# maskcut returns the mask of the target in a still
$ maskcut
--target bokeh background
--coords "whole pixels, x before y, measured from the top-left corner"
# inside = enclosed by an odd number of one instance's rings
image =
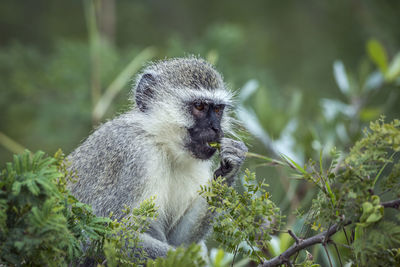
[[[128,109],[131,85],[135,74],[146,61],[194,54],[205,58],[216,65],[217,69],[222,72],[228,85],[237,93],[239,109],[238,116],[243,122],[244,136],[252,152],[276,158],[282,153],[302,164],[309,158],[318,158],[321,153],[328,162],[331,148],[347,151],[362,134],[363,128],[384,114],[388,120],[400,117],[400,1],[347,0],[327,1],[310,0],[302,1],[264,1],[207,0],[197,1],[178,0],[170,1],[97,0],[71,1],[43,0],[27,1],[1,0],[0,5],[0,166],[12,159],[12,154],[27,148],[32,151],[43,150],[52,155],[60,147],[67,155],[99,124]],[[287,171],[268,166],[260,159],[250,158],[246,164],[270,185],[273,198],[284,212],[307,206],[316,194],[309,186],[292,179]],[[300,224],[289,212],[287,219],[289,224]]]

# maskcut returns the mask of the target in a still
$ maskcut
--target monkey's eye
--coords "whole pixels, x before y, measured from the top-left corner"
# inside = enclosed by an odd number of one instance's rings
[[[206,108],[205,107],[204,103],[200,102],[196,102],[195,104],[194,102],[194,106],[197,110],[202,111]]]
[[[216,113],[220,113],[222,110],[223,112],[224,106],[222,105],[216,105],[214,108],[214,112]]]

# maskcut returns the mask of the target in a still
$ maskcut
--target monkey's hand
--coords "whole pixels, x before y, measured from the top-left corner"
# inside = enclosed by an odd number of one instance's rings
[[[221,146],[220,155],[221,159],[220,166],[214,173],[214,178],[221,176],[225,178],[228,185],[231,185],[234,181],[235,177],[244,161],[246,154],[248,150],[243,142],[227,138],[221,138],[220,148]]]

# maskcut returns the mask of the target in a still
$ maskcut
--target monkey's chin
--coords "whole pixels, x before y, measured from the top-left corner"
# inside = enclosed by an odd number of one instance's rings
[[[213,147],[212,147],[206,142],[204,143],[192,143],[188,145],[188,148],[191,153],[195,158],[203,160],[207,160],[211,158],[213,156],[217,149]]]

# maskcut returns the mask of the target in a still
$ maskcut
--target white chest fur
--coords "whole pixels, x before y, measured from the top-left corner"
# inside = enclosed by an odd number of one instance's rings
[[[149,168],[152,177],[148,177],[148,181],[144,195],[144,199],[154,196],[156,197],[155,201],[158,212],[158,220],[165,220],[169,229],[172,228],[181,217],[196,198],[200,197],[198,193],[201,185],[205,185],[212,178],[211,165],[211,161],[203,161],[191,158],[184,160],[184,162],[176,162],[171,166],[170,160],[163,160],[161,156],[158,160],[151,162]]]

